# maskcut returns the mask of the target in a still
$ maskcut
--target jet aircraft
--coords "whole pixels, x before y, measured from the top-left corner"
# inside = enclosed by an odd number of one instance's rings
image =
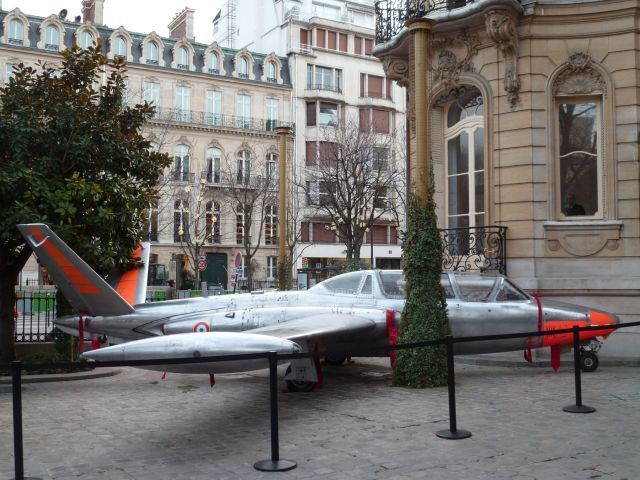
[[[403,272],[398,270],[368,270],[345,273],[326,280],[305,291],[256,292],[145,303],[149,245],[144,243],[137,251],[137,267],[110,278],[111,285],[96,273],[45,224],[25,224],[18,227],[35,253],[79,314],[60,318],[54,323],[63,331],[87,339],[97,340],[107,346],[84,353],[85,357],[97,361],[183,358],[274,351],[289,353],[304,351],[326,352],[328,363],[341,364],[347,357],[331,354],[388,345],[390,336],[396,331],[405,302]],[[604,328],[581,333],[582,370],[593,371],[598,366],[597,351],[601,342],[596,338],[609,335],[613,330],[606,327],[620,322],[615,315],[595,309],[562,303],[530,296],[503,275],[441,273],[441,284],[445,292],[451,333],[457,337],[554,330],[577,326],[598,325]],[[560,349],[569,350],[572,344],[571,333],[536,337],[531,339],[521,338],[455,344],[455,354],[475,354],[523,350],[530,353],[532,348],[551,347],[553,358],[559,358]],[[267,367],[264,359],[238,361],[154,366],[145,368],[168,372],[209,374],[248,371]],[[290,390],[311,390],[318,380],[318,370],[310,359],[292,361],[285,377]]]

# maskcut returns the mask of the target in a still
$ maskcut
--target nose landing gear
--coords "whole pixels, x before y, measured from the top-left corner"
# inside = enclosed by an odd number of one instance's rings
[[[599,365],[599,361],[597,353],[602,346],[603,342],[595,338],[590,340],[587,344],[580,347],[580,367],[583,372],[593,372],[597,369]]]

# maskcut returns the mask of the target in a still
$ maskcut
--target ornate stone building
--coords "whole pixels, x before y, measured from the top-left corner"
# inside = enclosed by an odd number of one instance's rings
[[[453,253],[464,254],[465,244],[490,226],[506,227],[506,264],[509,275],[525,288],[541,295],[594,306],[618,313],[623,321],[638,321],[640,308],[640,179],[638,153],[640,101],[638,95],[637,25],[640,3],[636,0],[555,0],[395,1],[377,1],[378,35],[374,54],[383,60],[387,75],[407,87],[411,184],[417,187],[425,180],[416,178],[415,162],[421,151],[432,162],[440,227],[465,229],[467,237],[454,245]],[[631,353],[639,330],[616,333],[607,347]],[[491,261],[493,250],[485,242],[482,262]]]
[[[152,243],[153,262],[166,266],[170,277],[179,276],[182,271],[193,270],[193,248],[185,250],[181,246],[198,238],[204,243],[202,257],[208,262],[201,279],[230,288],[236,266],[235,258],[242,249],[243,213],[228,193],[230,187],[266,179],[273,179],[272,190],[276,190],[279,152],[278,127],[289,124],[291,117],[291,87],[287,57],[219,47],[218,43],[204,44],[196,42],[193,35],[193,9],[184,9],[169,23],[170,37],[161,37],[154,32],[143,34],[128,31],[123,27],[111,28],[102,24],[104,0],[83,0],[83,18],[68,19],[65,10],[45,18],[27,15],[17,8],[9,12],[0,10],[0,77],[5,83],[13,73],[13,66],[21,62],[34,66],[38,60],[54,65],[60,62],[60,52],[74,44],[86,48],[100,38],[104,54],[111,58],[122,56],[127,62],[127,101],[134,104],[147,100],[156,106],[156,115],[144,129],[155,148],[168,153],[174,158],[173,164],[161,177],[161,198],[149,213],[149,238]],[[253,261],[254,279],[274,283],[277,261],[277,195],[261,214],[256,216],[250,230],[252,245],[259,247]],[[38,276],[31,262],[31,278],[37,282]],[[193,226],[199,217],[199,228]]]

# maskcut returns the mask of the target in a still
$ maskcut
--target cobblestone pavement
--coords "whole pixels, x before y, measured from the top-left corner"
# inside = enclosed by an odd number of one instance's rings
[[[45,479],[246,479],[515,479],[640,479],[640,375],[637,367],[601,367],[597,372],[583,376],[583,402],[598,409],[590,415],[564,413],[562,407],[575,402],[573,371],[564,367],[557,375],[547,368],[512,368],[460,365],[456,368],[458,427],[474,433],[470,439],[455,441],[438,439],[433,432],[449,427],[447,388],[419,390],[392,387],[386,359],[357,359],[356,364],[325,369],[325,389],[310,393],[281,393],[280,398],[280,457],[295,460],[299,467],[287,473],[262,473],[253,469],[253,463],[270,457],[268,372],[218,376],[215,388],[209,388],[207,376],[171,374],[162,382],[158,373],[127,368],[115,377],[81,381],[26,384],[23,390],[25,475]],[[0,385],[0,479],[13,478],[11,386]]]

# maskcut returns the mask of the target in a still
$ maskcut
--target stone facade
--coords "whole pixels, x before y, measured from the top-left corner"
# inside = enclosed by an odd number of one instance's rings
[[[75,43],[82,46],[85,40],[101,39],[104,54],[111,58],[120,55],[127,61],[128,103],[139,103],[146,100],[156,104],[157,114],[145,127],[145,133],[155,147],[176,157],[174,163],[161,178],[161,198],[156,209],[150,216],[153,261],[167,266],[172,277],[177,274],[175,261],[184,253],[175,236],[175,202],[193,197],[195,191],[203,189],[204,206],[209,200],[219,204],[219,235],[204,246],[205,254],[216,254],[217,281],[230,288],[235,255],[241,248],[237,241],[236,213],[224,193],[225,174],[235,174],[239,155],[248,151],[252,161],[252,175],[261,175],[266,179],[267,158],[278,161],[277,127],[291,121],[291,87],[287,57],[253,53],[246,49],[234,50],[195,42],[192,37],[193,10],[185,9],[170,23],[172,38],[162,38],[155,33],[141,34],[127,31],[122,27],[115,29],[92,23],[89,18],[102,18],[102,2],[85,2],[87,9],[85,21],[71,21],[54,14],[46,18],[25,15],[17,8],[10,12],[0,11],[0,69],[2,80],[7,81],[12,72],[12,66],[22,62],[30,66],[42,61],[54,65],[60,61],[59,52]],[[277,256],[277,246],[273,239],[265,246],[266,232],[257,222],[252,228],[254,245],[260,231],[260,247],[254,259],[254,280],[275,280],[272,258]],[[220,156],[220,173],[217,179],[212,166],[211,156]],[[33,272],[23,272],[23,278],[35,279]],[[191,218],[196,214],[193,203],[190,207]],[[203,278],[212,278],[213,272],[207,271]],[[267,72],[275,72],[275,76],[267,78]]]
[[[507,226],[507,273],[522,286],[543,295],[600,307],[618,313],[623,321],[638,321],[640,306],[640,173],[638,156],[640,108],[637,85],[638,0],[549,1],[477,0],[459,8],[434,13],[418,21],[430,25],[428,102],[430,142],[440,226],[450,227],[461,219],[469,225],[498,225]],[[415,154],[416,138],[425,133],[415,130],[415,104],[422,92],[415,91],[414,66],[417,62],[411,27],[378,44],[374,52],[383,61],[387,75],[408,87],[411,154]],[[460,166],[458,158],[464,155],[476,167]],[[473,135],[460,140],[461,131]]]

